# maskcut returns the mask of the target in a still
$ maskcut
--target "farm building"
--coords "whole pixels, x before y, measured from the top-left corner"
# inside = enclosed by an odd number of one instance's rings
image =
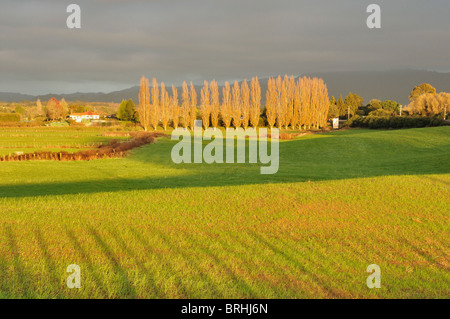
[[[78,113],[74,113],[69,115],[69,117],[77,122],[82,122],[82,120],[98,120],[100,116],[101,115],[88,111],[90,112]]]

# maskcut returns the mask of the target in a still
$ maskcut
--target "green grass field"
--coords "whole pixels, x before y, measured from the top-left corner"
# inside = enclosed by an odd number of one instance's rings
[[[32,153],[36,151],[45,151],[52,152],[62,150],[69,152],[73,152],[83,150],[90,149],[102,143],[106,143],[112,139],[124,139],[124,137],[114,137],[102,136],[103,132],[109,132],[105,127],[102,131],[102,128],[62,128],[40,127],[38,128],[0,128],[0,156],[11,154],[17,152]]]
[[[0,163],[0,298],[450,298],[449,252],[450,182],[450,127],[404,130],[350,130],[306,136],[280,143],[280,168],[276,175],[260,175],[260,164],[172,164],[170,153],[175,142],[161,137],[157,143],[134,150],[126,158],[77,162],[32,161]],[[81,267],[82,289],[68,289],[66,267],[76,263]],[[366,267],[377,263],[381,268],[381,289],[368,289]],[[66,144],[73,132],[68,130],[58,143]],[[0,131],[0,149],[9,140]],[[93,136],[85,138],[90,142],[99,140]],[[25,139],[33,139],[31,132]]]

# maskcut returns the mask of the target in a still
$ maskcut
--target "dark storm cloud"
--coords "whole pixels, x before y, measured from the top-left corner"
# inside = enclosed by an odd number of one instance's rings
[[[143,74],[171,83],[180,84],[184,79],[199,82],[204,79],[230,80],[287,73],[296,75],[304,73],[349,70],[380,70],[409,68],[450,71],[448,55],[450,48],[450,21],[447,16],[450,11],[450,2],[446,0],[423,1],[417,0],[380,1],[334,0],[301,1],[233,0],[156,0],[142,1],[100,0],[94,1],[30,0],[18,1],[2,0],[0,14],[0,91],[13,91],[27,93],[90,91],[110,91],[135,85]],[[382,30],[369,30],[366,26],[366,6],[374,2],[382,6]],[[71,3],[80,4],[82,12],[82,29],[70,31],[66,26],[66,7]]]

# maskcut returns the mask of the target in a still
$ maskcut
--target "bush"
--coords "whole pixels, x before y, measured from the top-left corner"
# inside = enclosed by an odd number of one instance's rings
[[[391,110],[383,109],[378,109],[369,113],[369,116],[385,117],[389,117],[391,116],[393,112]]]
[[[19,113],[0,113],[0,122],[20,122],[21,116]]]
[[[356,112],[356,113],[358,116],[362,116],[366,115],[366,113],[364,109],[358,109]]]
[[[90,160],[108,158],[123,157],[126,153],[128,151],[141,146],[152,143],[159,137],[163,136],[166,134],[155,132],[151,133],[145,132],[129,132],[132,139],[128,141],[120,142],[117,140],[112,140],[106,145],[101,145],[96,149],[81,151],[73,153],[69,153],[65,151],[53,152],[45,152],[24,153],[11,155],[0,157],[0,161],[14,161],[37,160],[56,160],[60,161],[83,160]]]
[[[443,119],[438,117],[385,117],[375,116],[369,115],[371,116],[363,117],[355,116],[344,125],[351,127],[357,127],[375,129],[385,129],[416,128],[438,126],[444,125]]]

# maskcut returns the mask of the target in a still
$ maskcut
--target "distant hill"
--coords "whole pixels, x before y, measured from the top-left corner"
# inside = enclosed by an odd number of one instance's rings
[[[371,71],[349,72],[326,72],[306,74],[304,75],[320,77],[324,79],[328,86],[330,98],[333,95],[337,98],[341,93],[344,97],[350,92],[356,93],[363,97],[366,104],[374,98],[382,100],[394,100],[404,105],[409,103],[408,98],[410,92],[415,86],[425,82],[435,86],[438,92],[443,91],[450,91],[450,73],[441,73],[429,71],[407,70],[394,70],[392,71]],[[137,102],[138,100],[139,86],[136,86],[122,90],[106,93],[86,93],[58,94],[49,94],[36,96],[16,93],[0,92],[0,101],[9,102],[18,102],[26,100],[36,100],[38,97],[42,101],[47,101],[51,98],[54,97],[60,100],[64,97],[67,101],[112,102],[119,103],[124,99],[132,99]],[[262,104],[265,105],[265,94],[267,87],[267,78],[265,79],[260,79],[262,95]],[[196,86],[196,89],[199,95],[200,86]],[[179,88],[179,95],[181,95],[181,88]],[[222,92],[222,86],[219,91]]]
[[[18,102],[28,100],[34,100],[35,98],[35,96],[24,94],[18,93],[4,92],[0,92],[0,101],[3,102]]]
[[[427,71],[405,70],[396,71],[376,72],[346,72],[324,73],[317,73],[313,75],[322,77],[328,86],[330,98],[333,94],[337,99],[340,93],[345,97],[349,92],[356,93],[363,97],[366,104],[373,98],[383,100],[394,100],[404,105],[409,103],[409,95],[414,87],[425,82],[430,84],[436,88],[437,92],[445,91],[450,93],[450,73],[442,73]]]

